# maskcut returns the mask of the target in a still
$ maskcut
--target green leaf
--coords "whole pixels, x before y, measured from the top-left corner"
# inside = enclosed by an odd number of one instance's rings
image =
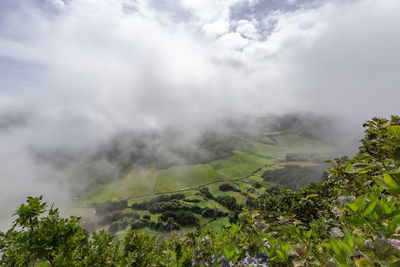
[[[400,223],[400,216],[397,216],[395,217],[389,221],[388,226],[389,230],[394,232],[398,227]]]
[[[400,146],[398,147],[394,150],[392,152],[390,155],[391,158],[397,161],[400,161]]]
[[[365,210],[362,214],[363,217],[368,217],[372,212],[377,204],[377,201],[376,200],[371,203],[369,203],[369,204]]]
[[[285,256],[283,252],[279,250],[276,251],[276,252],[279,257],[283,260],[286,261],[286,260]]]
[[[367,194],[365,194],[360,196],[357,199],[351,203],[347,202],[345,202],[348,207],[355,213],[363,207],[363,205],[364,201],[367,196]]]
[[[344,253],[344,252],[341,248],[338,243],[339,240],[337,240],[331,239],[330,242],[331,247],[335,254],[339,255],[343,255]]]
[[[397,138],[400,139],[400,126],[398,125],[389,125],[388,127],[387,125],[387,130],[393,135]]]
[[[393,194],[400,195],[400,189],[387,189],[388,192]]]
[[[355,227],[362,226],[364,224],[363,220],[358,217],[354,216],[350,217],[343,217],[342,220],[347,223],[352,225],[357,226]]]
[[[387,190],[388,189],[389,189],[388,185],[387,185],[383,179],[384,178],[379,177],[375,176],[377,177],[373,177],[373,179],[378,185]]]
[[[384,175],[383,179],[385,183],[389,186],[389,189],[400,189],[400,185],[394,180],[390,174],[386,173],[384,173]]]
[[[366,258],[362,258],[356,261],[355,262],[356,267],[374,267],[375,265],[367,259]]]

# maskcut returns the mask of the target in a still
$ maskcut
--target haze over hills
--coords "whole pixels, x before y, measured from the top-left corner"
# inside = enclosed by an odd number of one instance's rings
[[[311,139],[329,143],[334,139],[337,150],[354,146],[361,133],[359,126],[373,115],[385,116],[398,113],[400,59],[398,51],[400,40],[399,2],[395,0],[330,1],[326,0],[269,1],[265,0],[201,1],[180,0],[167,4],[161,1],[78,0],[20,0],[5,0],[0,3],[0,180],[0,212],[8,220],[16,205],[28,195],[43,195],[60,206],[67,206],[87,192],[87,188],[114,182],[135,169],[164,171],[188,165],[215,164],[209,168],[216,171],[215,161],[236,157],[248,147],[254,151],[266,144],[257,139],[262,131],[295,130],[301,128],[297,123],[306,123],[303,132],[293,132],[292,141],[316,133]]]
[[[105,229],[111,232],[118,232],[121,236],[132,227],[159,235],[171,230],[193,230],[195,226],[227,226],[242,206],[249,205],[267,190],[274,188],[284,188],[297,189],[321,180],[328,166],[323,161],[338,155],[339,151],[334,146],[333,139],[321,134],[328,125],[315,118],[291,115],[272,120],[265,118],[263,127],[259,124],[249,132],[242,129],[221,132],[207,132],[194,143],[173,142],[169,139],[157,143],[156,150],[152,147],[153,142],[140,142],[133,136],[122,138],[109,143],[110,147],[102,150],[106,159],[121,167],[120,176],[113,181],[103,182],[97,180],[90,189],[82,192],[76,204],[79,208],[71,210],[71,214],[82,216],[84,225],[92,230]],[[170,230],[164,223],[170,215],[184,211],[190,223],[175,219],[176,223]],[[149,140],[159,140],[156,135],[148,136]]]
[[[0,266],[272,266],[400,266],[400,118],[399,113],[400,85],[400,0],[41,0],[0,0]]]

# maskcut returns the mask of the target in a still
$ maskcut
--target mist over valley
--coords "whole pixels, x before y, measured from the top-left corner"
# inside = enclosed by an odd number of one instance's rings
[[[201,206],[221,211],[205,211],[205,214],[219,214],[216,224],[228,224],[228,217],[234,214],[224,196],[234,192],[238,205],[245,205],[274,186],[295,189],[320,180],[325,169],[324,160],[343,155],[354,155],[362,135],[361,124],[375,115],[383,117],[398,113],[400,24],[398,15],[399,3],[393,0],[371,1],[313,1],[195,1],[183,0],[168,4],[157,1],[114,1],[6,0],[0,4],[0,193],[0,222],[6,228],[10,223],[16,206],[30,195],[43,195],[47,201],[56,203],[67,216],[80,209],[93,230],[110,228],[113,222],[121,222],[124,216],[102,223],[92,213],[102,203],[128,201],[120,207],[127,208],[160,195],[185,190],[184,199],[200,199]],[[128,212],[151,217],[145,228],[157,219],[149,210],[134,210]],[[208,197],[203,188],[207,183],[213,200]],[[197,210],[200,224],[207,223],[205,218]],[[138,221],[134,215],[125,221]],[[219,186],[230,190],[220,191]]]

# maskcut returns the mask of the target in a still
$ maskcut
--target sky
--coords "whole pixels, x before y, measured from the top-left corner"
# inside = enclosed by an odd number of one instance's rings
[[[400,15],[400,0],[201,0],[148,1],[140,0],[1,0],[0,5],[0,152],[0,211],[11,214],[13,208],[29,194],[46,193],[49,199],[65,202],[72,196],[67,187],[65,174],[36,159],[33,152],[38,147],[61,151],[85,151],[121,131],[131,130],[140,131],[155,130],[170,127],[189,135],[197,132],[225,118],[304,112],[336,116],[345,128],[352,125],[359,130],[363,121],[372,117],[399,114],[400,85]]]

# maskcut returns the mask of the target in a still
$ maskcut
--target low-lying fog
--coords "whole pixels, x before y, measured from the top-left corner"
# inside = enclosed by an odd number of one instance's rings
[[[249,133],[263,127],[272,130],[285,114],[301,114],[302,122],[315,128],[318,135],[335,142],[339,148],[357,148],[356,140],[362,136],[362,122],[374,116],[387,116],[398,113],[400,74],[400,16],[400,1],[394,0],[331,0],[290,0],[285,1],[253,0],[162,1],[122,0],[2,0],[0,7],[0,220],[7,222],[18,204],[29,195],[44,194],[47,200],[56,202],[56,206],[67,205],[82,189],[98,179],[114,179],[123,167],[139,160],[169,157],[184,163],[185,159],[165,147],[172,143],[176,145],[198,142],[208,133],[216,132],[222,136],[241,131]],[[77,167],[88,162],[91,169],[83,175]],[[115,147],[121,148],[115,157],[111,156]]]

